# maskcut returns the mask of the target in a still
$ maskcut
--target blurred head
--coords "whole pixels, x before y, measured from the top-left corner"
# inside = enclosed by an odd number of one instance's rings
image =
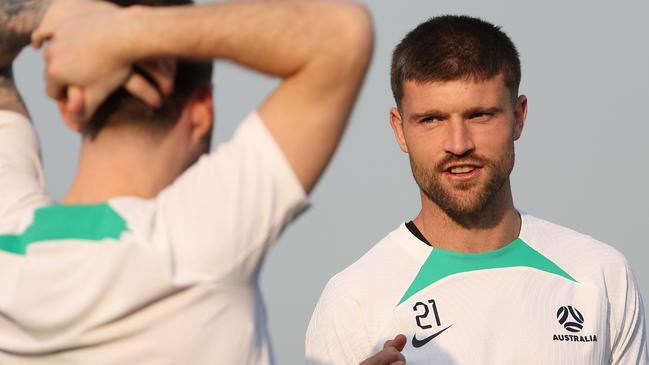
[[[508,180],[514,164],[514,143],[521,135],[527,109],[526,97],[517,95],[520,78],[520,64],[517,51],[510,39],[497,27],[481,20],[464,16],[441,16],[427,21],[410,32],[394,50],[391,80],[397,107],[391,110],[390,120],[400,148],[409,155],[413,174],[423,196],[456,221],[462,223],[476,222],[495,204],[507,204],[512,200]]]
[[[208,128],[203,127],[204,132],[200,139],[203,152],[208,152],[211,135],[211,104],[212,100],[211,83],[213,68],[212,62],[196,62],[184,60],[178,60],[173,93],[168,96],[164,96],[161,107],[153,109],[121,88],[115,91],[98,109],[89,121],[83,125],[80,131],[85,139],[93,140],[99,137],[102,131],[107,128],[127,128],[137,133],[147,134],[154,138],[165,138],[184,117],[192,118],[192,109],[207,103],[210,110],[210,118]],[[134,5],[157,6],[191,5],[192,0],[104,0],[123,7]],[[199,156],[191,156],[193,160]]]

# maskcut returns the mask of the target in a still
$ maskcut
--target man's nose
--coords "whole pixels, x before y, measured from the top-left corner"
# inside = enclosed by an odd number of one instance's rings
[[[447,125],[448,129],[446,142],[444,147],[446,152],[459,156],[464,155],[474,150],[475,146],[470,129],[464,119],[459,117],[451,119],[449,124]]]

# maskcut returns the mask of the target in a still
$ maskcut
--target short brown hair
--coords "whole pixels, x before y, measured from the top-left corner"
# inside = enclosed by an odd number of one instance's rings
[[[155,110],[127,92],[124,88],[120,88],[107,98],[87,123],[83,125],[81,133],[86,137],[94,139],[105,125],[112,123],[126,123],[137,126],[152,132],[165,132],[174,126],[190,96],[199,88],[209,85],[211,81],[213,70],[213,62],[197,62],[185,60],[178,60],[173,92],[169,96],[163,97],[162,106]],[[123,7],[134,5],[157,6],[175,6],[192,4],[192,0],[104,0]]]
[[[398,44],[393,53],[391,72],[391,87],[397,106],[401,103],[403,96],[403,83],[407,81],[428,82],[451,81],[465,78],[483,81],[503,73],[506,85],[515,99],[518,95],[521,73],[519,54],[510,38],[498,27],[481,19],[465,16],[444,15],[432,18],[416,27]]]

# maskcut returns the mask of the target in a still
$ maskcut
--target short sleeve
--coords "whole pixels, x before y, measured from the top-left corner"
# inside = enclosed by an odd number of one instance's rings
[[[41,199],[44,195],[44,177],[38,142],[35,132],[29,120],[20,114],[9,111],[0,111],[0,197],[0,221],[5,221],[7,216],[23,207],[31,205],[34,199]]]
[[[310,321],[307,332],[305,343],[305,356],[307,365],[357,365],[371,355],[372,348],[361,305],[346,293],[336,282],[335,277],[327,285],[321,296]]]
[[[639,292],[631,269],[626,262],[624,268],[620,273],[615,288],[616,292],[611,294],[611,304],[613,321],[612,325],[615,329],[616,335],[612,342],[612,351],[611,364],[616,365],[649,365],[649,359],[647,351],[646,329],[644,309],[642,298]]]
[[[228,284],[248,280],[257,273],[260,261],[269,246],[274,242],[285,226],[295,218],[307,205],[307,195],[284,156],[257,113],[251,113],[241,124],[230,141],[219,146],[216,151],[203,157],[160,194],[157,201],[155,227],[160,239],[167,240],[172,252],[176,275],[191,280],[210,280],[227,279]]]

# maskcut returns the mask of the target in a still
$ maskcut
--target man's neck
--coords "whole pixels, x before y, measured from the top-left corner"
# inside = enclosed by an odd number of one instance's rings
[[[517,238],[520,232],[521,224],[521,218],[514,206],[509,183],[508,181],[480,215],[469,221],[459,222],[452,218],[437,205],[422,194],[422,209],[415,219],[414,223],[433,247],[459,252],[472,253],[491,251],[503,247]]]
[[[115,197],[128,196],[146,198],[153,198],[166,186],[172,182],[176,176],[176,172],[172,165],[165,163],[164,152],[140,140],[126,140],[122,138],[120,143],[98,139],[94,141],[85,140],[82,144],[77,174],[69,191],[63,200],[64,204],[85,204],[103,202]]]

